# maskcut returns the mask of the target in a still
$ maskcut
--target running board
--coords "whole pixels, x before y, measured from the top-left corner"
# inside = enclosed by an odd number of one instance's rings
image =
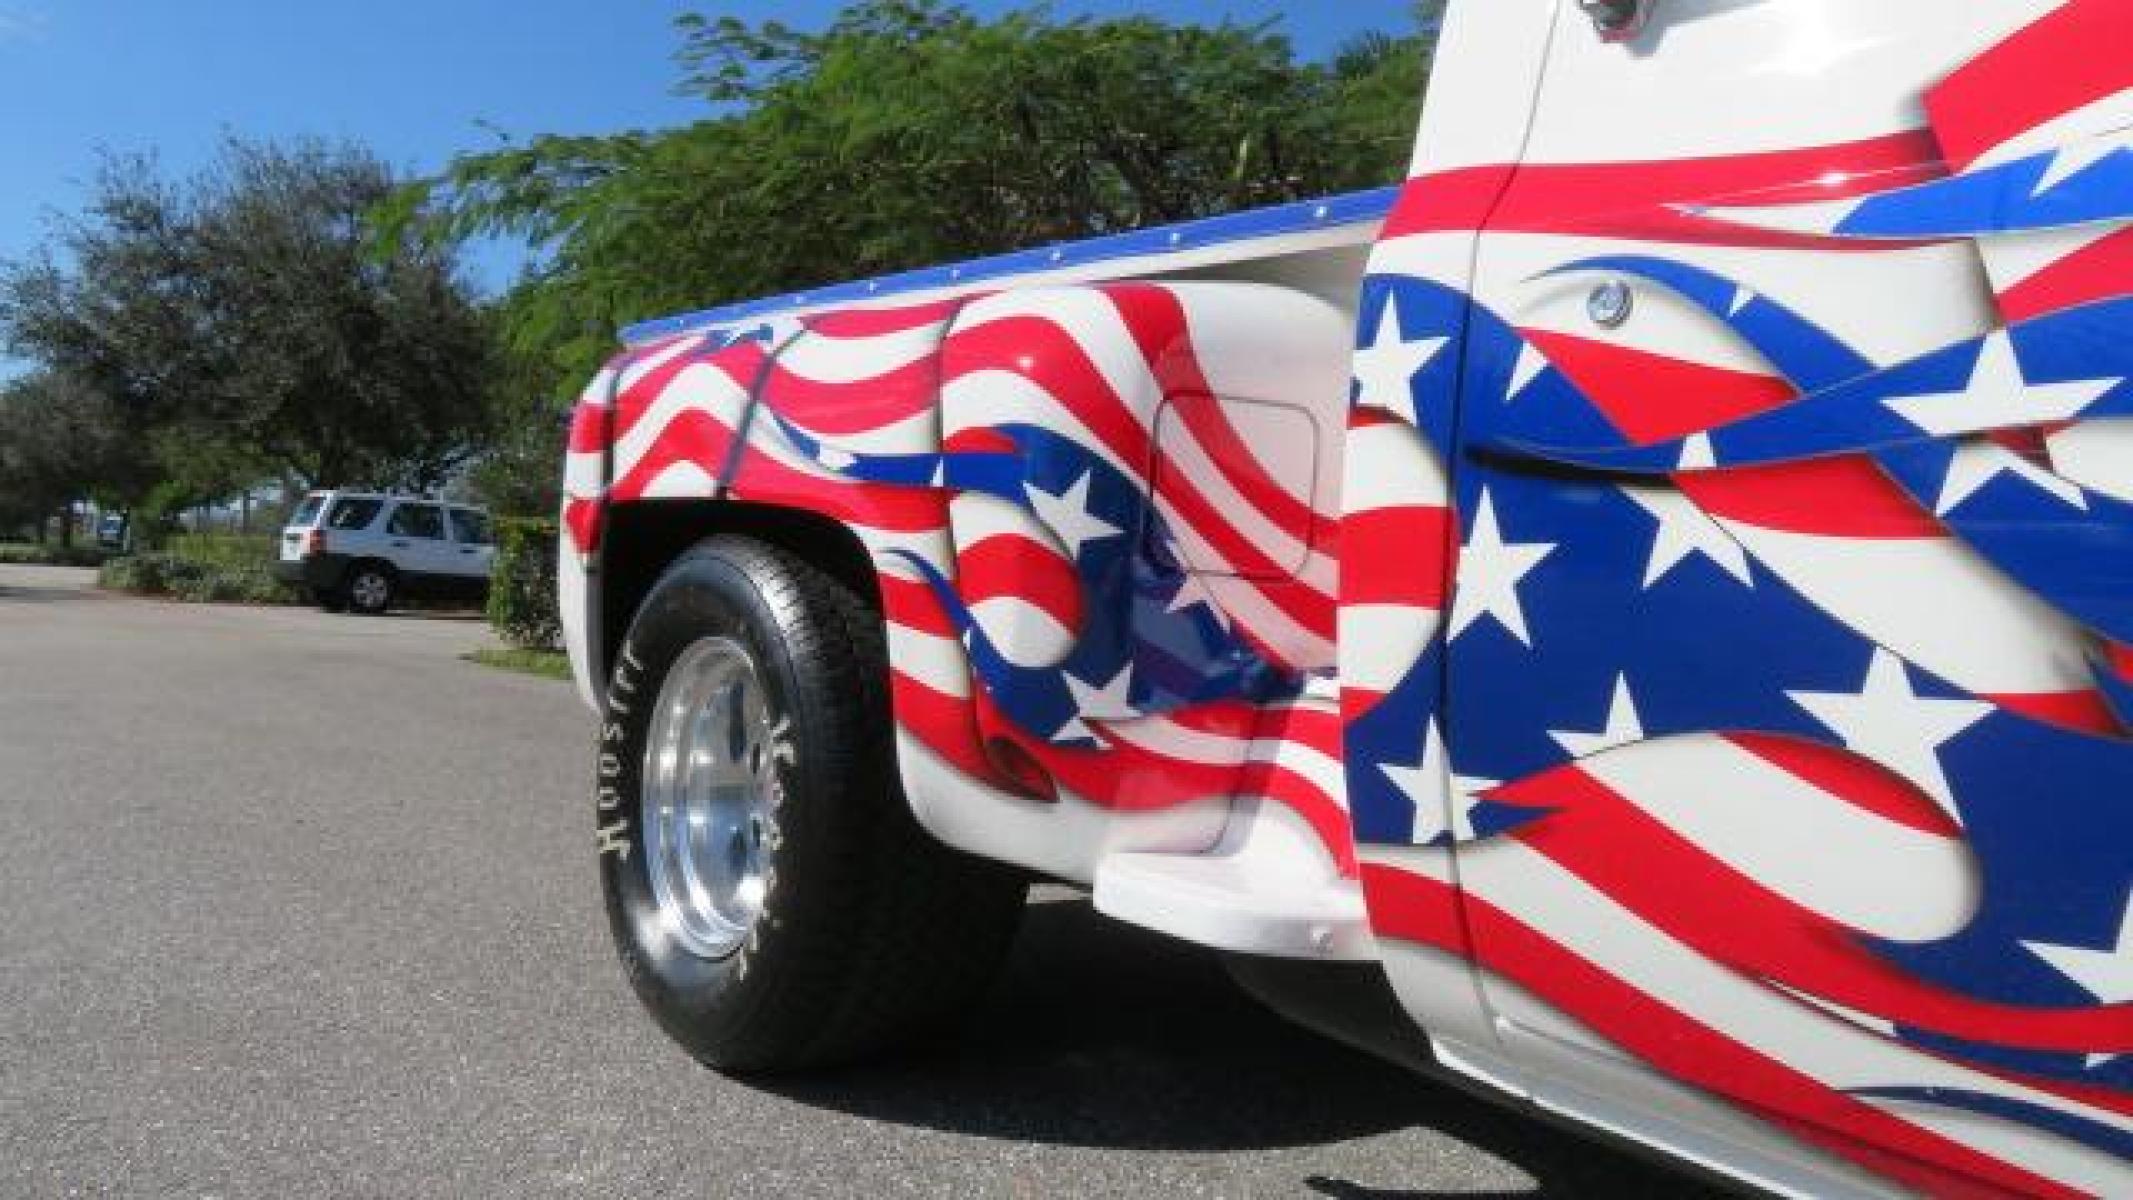
[[[1325,961],[1375,961],[1379,958],[1358,881],[1322,872],[1287,870],[1247,847],[1236,852],[1203,856],[1126,853],[1109,855],[1098,865],[1093,893],[1095,909],[1113,918],[1217,949],[1246,954]]]

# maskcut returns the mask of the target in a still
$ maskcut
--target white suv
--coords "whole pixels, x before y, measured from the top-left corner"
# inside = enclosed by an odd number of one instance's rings
[[[381,614],[400,598],[410,596],[479,602],[486,594],[494,552],[490,516],[485,510],[416,497],[341,491],[308,493],[282,532],[276,574],[284,582],[299,587],[328,610]]]

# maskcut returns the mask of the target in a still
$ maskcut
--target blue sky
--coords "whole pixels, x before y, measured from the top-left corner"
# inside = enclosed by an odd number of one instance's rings
[[[226,131],[260,138],[310,134],[362,139],[403,170],[426,171],[493,138],[482,122],[519,136],[545,132],[593,133],[683,123],[701,107],[672,95],[672,18],[682,11],[815,25],[840,7],[836,0],[706,3],[633,0],[359,0],[0,0],[0,253],[0,259],[20,258],[42,240],[47,210],[75,208],[102,149],[155,152],[173,173],[201,165]],[[1319,57],[1362,30],[1410,28],[1408,0],[1209,0],[1062,0],[1058,13],[1155,14],[1178,19],[1255,21],[1278,15],[1305,54]],[[477,273],[493,284],[509,273],[509,255],[491,251]],[[1003,0],[974,0],[977,11],[1014,7]]]

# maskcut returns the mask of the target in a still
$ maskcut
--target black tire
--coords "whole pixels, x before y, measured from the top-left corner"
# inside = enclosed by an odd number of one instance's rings
[[[595,795],[600,872],[612,931],[626,974],[658,1023],[701,1062],[728,1072],[780,1072],[839,1063],[912,1042],[945,1028],[986,988],[1006,953],[1021,915],[1027,885],[1017,872],[952,851],[921,830],[904,798],[895,768],[883,623],[869,603],[831,575],[788,553],[751,539],[725,536],[699,544],[669,567],[641,606],[616,660],[603,727]],[[791,755],[775,755],[764,904],[747,937],[725,958],[700,957],[675,940],[659,911],[646,864],[642,807],[646,741],[667,671],[688,646],[714,635],[739,641],[758,666],[772,721],[786,720]]]
[[[398,596],[398,578],[389,564],[375,561],[364,561],[351,565],[341,587],[336,589],[337,597],[345,602],[347,608],[361,615],[381,615],[388,611]],[[379,585],[374,589],[369,586],[374,580]]]

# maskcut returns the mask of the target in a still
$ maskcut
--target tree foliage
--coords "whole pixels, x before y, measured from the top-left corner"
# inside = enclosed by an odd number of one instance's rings
[[[9,348],[47,371],[31,398],[57,387],[95,397],[101,413],[155,460],[156,471],[101,478],[76,474],[83,491],[101,488],[129,507],[158,493],[172,506],[225,496],[270,475],[306,484],[436,485],[486,430],[493,335],[447,250],[409,243],[381,256],[367,242],[366,217],[398,187],[390,169],[360,147],[311,142],[280,146],[233,140],[210,169],[186,181],[169,180],[148,158],[107,159],[83,213],[58,225],[55,244],[34,260],[0,268],[0,330]]]
[[[1289,42],[1270,26],[1180,26],[1149,18],[1059,21],[1037,7],[986,20],[943,0],[863,0],[820,31],[688,15],[680,20],[682,91],[704,98],[711,114],[686,128],[602,137],[545,136],[457,160],[441,179],[405,190],[385,214],[387,243],[503,234],[528,239],[547,256],[508,298],[506,324],[517,348],[550,357],[563,376],[582,378],[609,350],[618,325],[666,312],[1082,236],[1114,232],[1390,182],[1403,176],[1431,47],[1425,3],[1414,36],[1365,38],[1327,64],[1298,63]]]
[[[41,524],[74,500],[146,491],[154,485],[156,469],[144,444],[128,435],[122,417],[104,395],[67,376],[43,371],[12,381],[0,390],[0,532]],[[83,480],[100,481],[98,490],[84,489]]]

